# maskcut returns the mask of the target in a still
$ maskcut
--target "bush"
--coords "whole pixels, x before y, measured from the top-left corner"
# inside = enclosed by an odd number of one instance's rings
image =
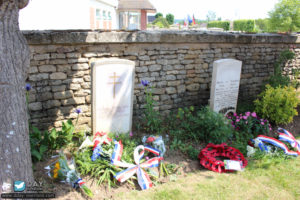
[[[175,115],[176,119],[169,119],[169,127],[170,135],[174,138],[184,141],[193,141],[198,142],[200,141],[216,143],[217,144],[225,142],[232,136],[233,129],[230,124],[228,120],[221,114],[217,113],[213,111],[208,107],[204,107],[199,111],[194,114],[193,115],[194,107],[188,108],[179,108],[177,114]]]
[[[208,28],[214,28],[212,27],[222,28],[226,31],[228,31],[230,27],[230,22],[228,21],[210,21],[212,22],[208,22],[207,27]]]
[[[255,22],[255,24],[259,32],[270,32],[269,23],[269,19],[256,19]]]
[[[153,21],[153,24],[159,27],[160,28],[169,28],[169,25],[168,21],[164,18],[162,17],[160,17],[156,19]]]
[[[256,31],[255,28],[255,21],[253,20],[235,20],[233,23],[234,31],[240,31],[245,32],[252,33]]]
[[[279,86],[276,88],[274,88],[267,84],[265,92],[264,90],[259,96],[259,99],[255,100],[254,102],[256,109],[255,107],[256,112],[260,114],[263,118],[267,118],[268,119],[276,124],[287,124],[293,121],[293,117],[298,114],[296,109],[298,104],[299,104],[299,100],[297,97],[297,93],[293,87],[292,86],[286,87]]]

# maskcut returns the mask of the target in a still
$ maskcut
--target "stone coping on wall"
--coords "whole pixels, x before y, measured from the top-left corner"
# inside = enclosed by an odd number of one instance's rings
[[[151,31],[103,31],[81,30],[49,30],[45,31],[23,31],[23,33],[26,38],[29,45],[66,44],[81,44],[112,43],[223,43],[258,44],[274,44],[278,43],[289,44],[293,44],[300,43],[300,34],[293,34],[289,35],[285,34],[269,34],[264,33],[258,34],[251,34],[227,32],[197,31],[193,30],[171,31],[157,31],[159,30]]]

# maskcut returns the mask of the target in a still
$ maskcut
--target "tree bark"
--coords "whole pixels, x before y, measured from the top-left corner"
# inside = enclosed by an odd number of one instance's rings
[[[30,148],[27,110],[26,106],[25,87],[25,83],[30,62],[30,55],[28,46],[26,41],[19,29],[18,19],[19,9],[27,6],[28,0],[0,0],[0,193],[4,192],[13,191],[13,181],[20,180],[28,183],[33,181],[33,175]],[[11,185],[10,189],[6,190],[10,183]]]

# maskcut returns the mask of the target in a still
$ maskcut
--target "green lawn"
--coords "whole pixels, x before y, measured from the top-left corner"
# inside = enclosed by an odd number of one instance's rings
[[[171,199],[169,200],[197,199],[201,200],[208,199],[218,200],[219,199],[231,200],[235,199],[239,200],[254,199],[256,200],[269,199],[279,200],[300,199],[300,158],[292,159],[274,158],[272,159],[265,159],[253,161],[250,161],[244,172],[221,174],[204,170],[199,170],[199,172],[189,174],[185,177],[179,179],[175,182],[169,182],[165,184],[158,185],[146,191],[134,191],[126,193],[119,193],[115,199],[149,199],[158,200]]]

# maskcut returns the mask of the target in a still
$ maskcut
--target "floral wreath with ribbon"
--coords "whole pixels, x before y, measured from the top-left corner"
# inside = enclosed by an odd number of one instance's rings
[[[202,149],[198,156],[201,165],[210,170],[220,173],[228,172],[232,172],[234,170],[231,170],[225,169],[224,162],[220,160],[217,160],[216,157],[225,157],[235,161],[240,161],[242,165],[242,169],[246,167],[248,163],[241,152],[239,150],[229,146],[225,143],[224,143],[217,145],[210,143],[203,149]]]
[[[114,165],[121,167],[128,168],[118,173],[114,176],[118,181],[122,183],[130,178],[135,174],[137,174],[137,176],[138,182],[142,190],[148,189],[153,186],[150,178],[149,176],[145,171],[146,168],[150,168],[157,167],[159,166],[159,162],[164,158],[159,156],[160,155],[160,151],[149,146],[145,146],[141,145],[137,146],[134,151],[134,158],[135,164],[132,164],[121,161],[121,158],[123,150],[123,146],[121,140],[119,142],[115,141],[114,140],[115,146],[114,151],[112,155],[111,163]],[[146,151],[150,152],[158,156],[150,159],[142,163],[140,163],[142,158],[144,157],[145,150]]]

